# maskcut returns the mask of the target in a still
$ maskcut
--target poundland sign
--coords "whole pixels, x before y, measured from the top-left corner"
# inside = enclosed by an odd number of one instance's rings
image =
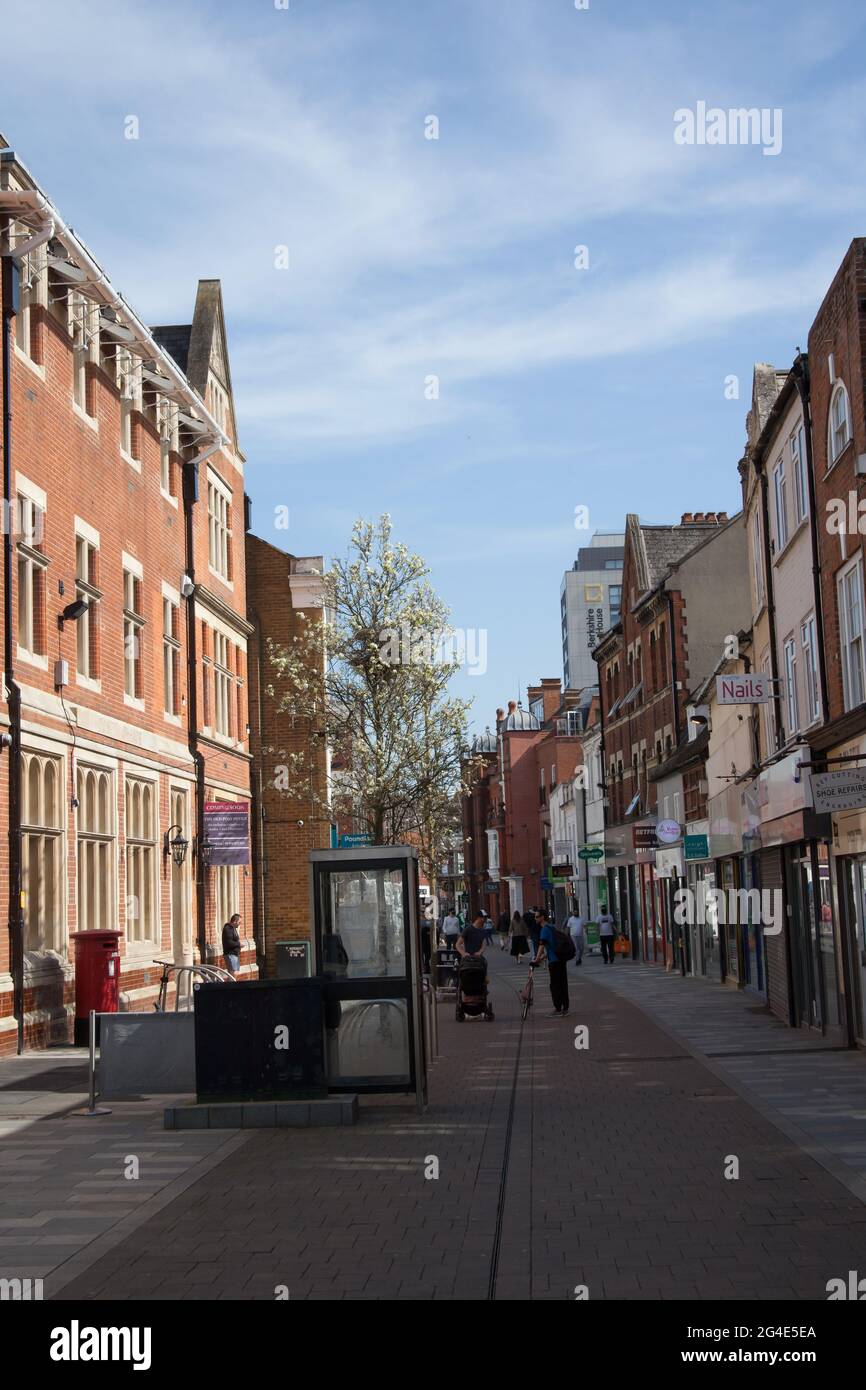
[[[770,677],[761,673],[745,675],[718,676],[716,680],[716,700],[719,705],[737,705],[769,702],[771,698]]]

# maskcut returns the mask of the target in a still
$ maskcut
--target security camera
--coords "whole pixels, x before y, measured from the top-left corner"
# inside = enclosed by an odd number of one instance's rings
[[[181,578],[180,590],[182,597],[186,599],[191,597],[195,588],[195,584],[189,575],[185,574]]]

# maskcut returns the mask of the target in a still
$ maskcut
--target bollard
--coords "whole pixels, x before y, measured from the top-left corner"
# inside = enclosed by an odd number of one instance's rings
[[[96,1013],[92,1009],[89,1015],[89,1102],[88,1107],[71,1112],[73,1115],[88,1116],[95,1116],[112,1114],[111,1108],[96,1105]]]

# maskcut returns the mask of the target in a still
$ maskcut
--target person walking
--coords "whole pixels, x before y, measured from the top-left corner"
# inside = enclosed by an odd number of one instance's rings
[[[460,919],[450,907],[443,921],[442,932],[446,947],[452,950],[456,949],[457,941],[461,933],[462,928]]]
[[[241,940],[239,930],[240,914],[234,913],[222,929],[222,945],[225,967],[233,977],[238,974],[240,966]]]
[[[527,937],[527,931],[524,919],[519,912],[515,911],[512,918],[510,928],[510,953],[517,963],[530,949]]]
[[[615,956],[614,947],[617,931],[614,918],[606,908],[598,914],[599,939],[602,955],[605,964],[613,963]]]
[[[530,937],[532,942],[533,954],[536,955],[539,947],[541,928],[540,913],[540,909],[532,909],[530,920],[528,924]]]
[[[566,922],[566,929],[569,933],[574,943],[575,949],[575,964],[579,967],[582,963],[582,957],[586,942],[585,923],[583,916],[579,911],[572,911]]]
[[[482,913],[483,921],[482,925],[486,944],[490,944],[492,941],[494,927],[493,922],[488,913],[482,909]]]
[[[569,995],[567,973],[567,961],[559,958],[554,924],[548,919],[546,911],[542,909],[539,914],[540,934],[539,946],[535,954],[532,964],[536,967],[546,957],[548,963],[550,989],[554,1016],[565,1016],[569,1010]]]
[[[508,943],[509,929],[509,919],[507,911],[503,910],[498,917],[497,927],[500,937],[500,950],[503,951]]]

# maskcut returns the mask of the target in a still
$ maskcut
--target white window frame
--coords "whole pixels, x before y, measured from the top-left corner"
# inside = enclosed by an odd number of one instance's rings
[[[864,610],[862,554],[858,553],[854,560],[840,571],[837,577],[837,598],[839,626],[840,651],[842,662],[844,707],[847,712],[862,703],[866,697],[866,658],[864,654]],[[856,611],[849,607],[848,597],[853,592],[856,603]]]
[[[22,752],[22,886],[24,893],[25,929],[25,951],[63,953],[66,943],[66,879],[65,860],[66,838],[66,763],[63,757],[24,747]],[[55,781],[55,805],[52,825],[45,809],[46,776],[50,764]],[[30,772],[34,762],[39,766],[37,806],[33,806]],[[51,878],[50,892],[45,892],[49,874]],[[35,874],[30,874],[35,856]]]
[[[159,900],[159,782],[154,779],[127,772],[124,778],[124,855],[126,908],[125,919],[127,948],[150,955],[152,947],[161,945],[161,918]],[[132,827],[130,811],[137,790],[143,803],[148,792],[150,803],[150,823]],[[133,908],[132,899],[138,904]]]
[[[15,483],[18,538],[16,545],[16,646],[17,658],[42,670],[48,670],[48,653],[36,651],[36,635],[40,617],[37,593],[41,584],[41,608],[45,609],[49,560],[41,548],[47,511],[47,500],[45,491],[16,472]],[[41,615],[45,630],[46,624],[44,610]],[[47,631],[43,630],[43,637],[47,646]]]
[[[44,363],[38,363],[33,356],[33,342],[32,311],[34,307],[47,307],[48,301],[47,282],[47,244],[42,244],[16,262],[19,278],[19,307],[15,319],[14,349],[16,357],[23,362],[44,381],[45,377]],[[9,248],[14,254],[15,245],[30,239],[33,234],[32,229],[21,223],[10,222],[8,230]]]
[[[179,406],[166,398],[159,397],[158,412],[160,435],[160,489],[162,496],[174,506],[178,507],[178,498],[170,491],[171,475],[170,466],[171,454],[179,452],[179,425],[178,418]]]
[[[799,731],[799,705],[797,685],[797,655],[795,638],[792,634],[784,642],[785,683],[786,697],[786,712],[789,738]]]
[[[82,760],[76,768],[76,799],[78,803],[76,818],[78,907],[78,929],[115,929],[117,925],[117,827],[115,770]],[[107,828],[83,828],[82,823],[82,807],[85,780],[92,773],[98,794],[100,779],[105,778],[107,782],[109,815]],[[91,860],[99,876],[99,890],[92,899],[89,895],[96,880],[87,873]]]
[[[179,726],[181,722],[180,709],[180,597],[163,583],[162,592],[163,631],[162,639],[163,651],[163,696],[164,716],[166,720]]]
[[[123,459],[137,471],[141,472],[141,460],[132,452],[135,433],[133,425],[133,416],[136,411],[141,411],[143,399],[141,361],[127,349],[121,347],[116,352],[116,382],[120,392],[120,452]]]
[[[142,661],[141,636],[145,623],[144,613],[135,608],[135,585],[138,584],[143,607],[143,569],[140,562],[124,553],[122,557],[124,704],[138,710],[144,710],[144,670]],[[135,693],[140,687],[142,695]]]
[[[231,523],[233,500],[231,489],[209,468],[207,475],[208,545],[209,570],[229,587],[233,587],[231,575],[233,531]]]
[[[73,411],[92,428],[98,429],[98,421],[95,415],[91,415],[87,408],[87,365],[99,359],[98,307],[79,291],[70,288],[67,300],[67,326],[72,339]]]
[[[801,422],[792,434],[789,444],[794,482],[795,526],[799,526],[809,516],[809,504],[805,429]]]
[[[835,464],[851,440],[851,424],[850,403],[847,391],[842,380],[837,380],[830,400],[828,414],[828,434],[827,439],[828,469]],[[841,401],[844,408],[842,414],[838,415],[838,405]]]
[[[92,650],[95,644],[90,638],[98,632],[98,607],[102,594],[89,577],[81,577],[79,561],[81,545],[87,547],[88,563],[91,553],[98,558],[100,550],[100,533],[77,515],[74,519],[74,532],[76,552],[76,597],[88,603],[88,611],[76,622],[76,684],[97,693],[101,692],[101,681],[93,672],[91,660]],[[86,669],[82,670],[81,651],[87,651]]]
[[[810,615],[802,620],[800,627],[801,647],[803,654],[803,663],[806,697],[806,712],[809,725],[816,723],[821,717],[821,701],[818,674],[816,629],[814,615]]]
[[[784,457],[778,460],[773,472],[775,507],[775,533],[777,550],[780,554],[785,548],[789,538],[787,508],[787,482]]]

